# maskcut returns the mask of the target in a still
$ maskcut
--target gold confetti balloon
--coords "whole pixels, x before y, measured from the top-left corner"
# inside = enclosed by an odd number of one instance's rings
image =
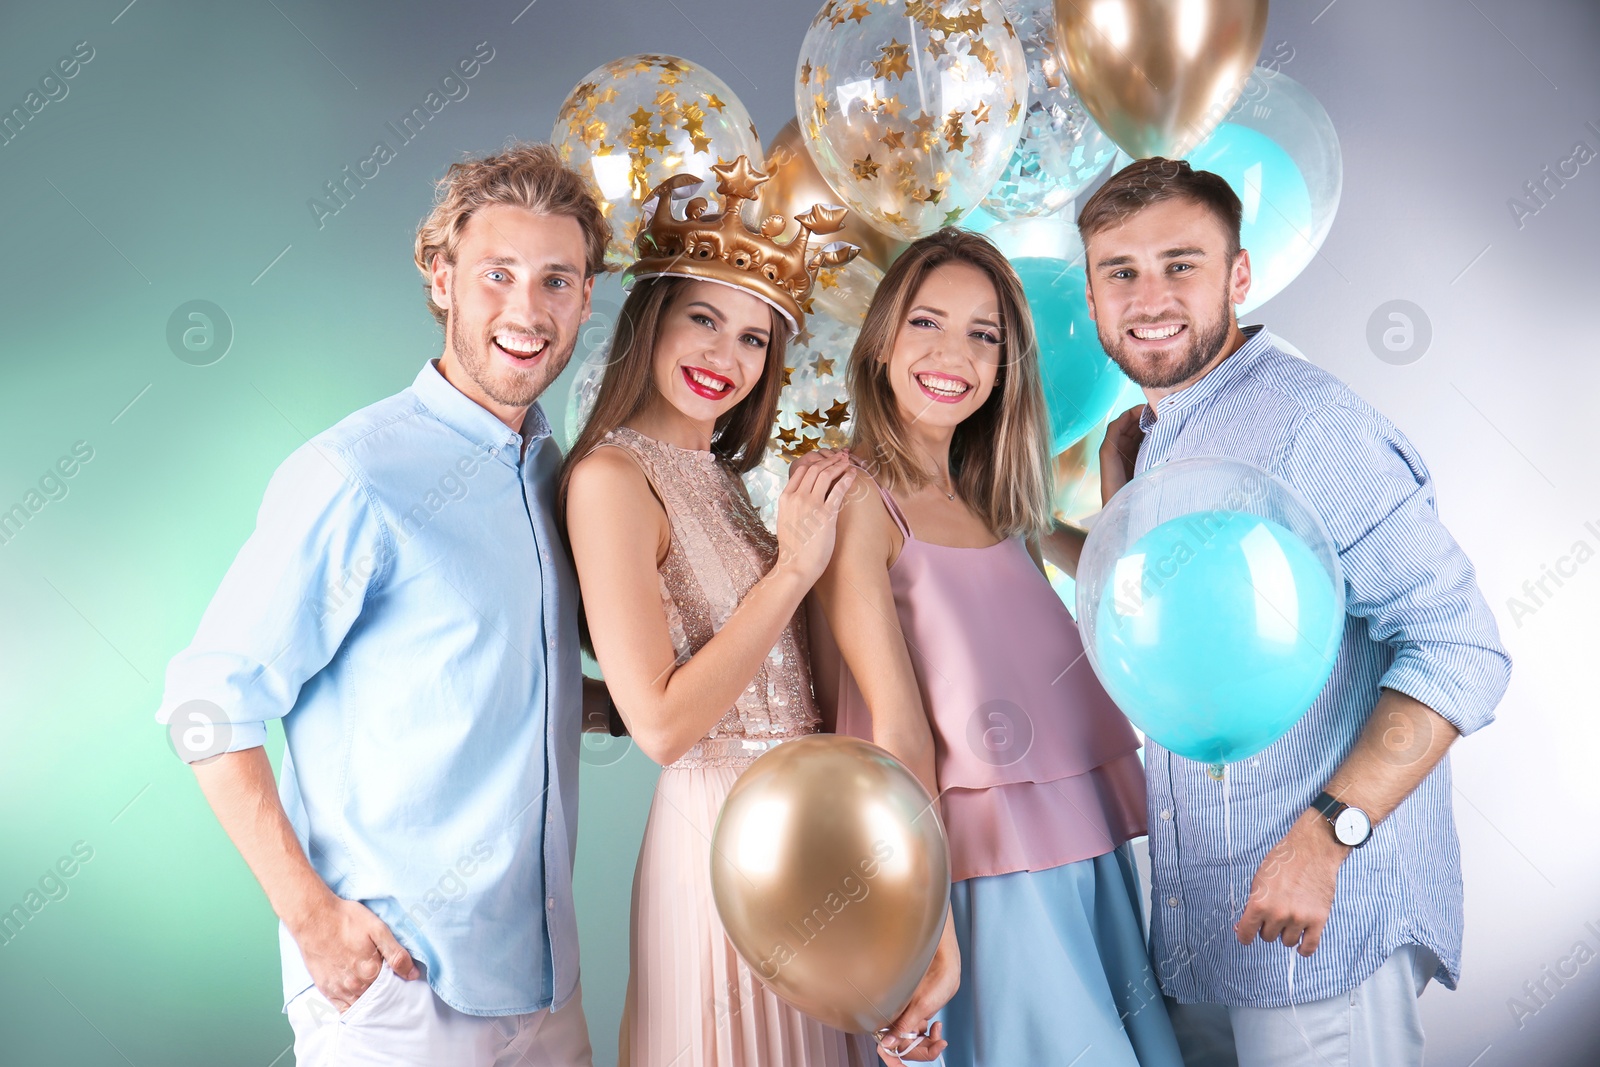
[[[847,323],[827,315],[808,315],[804,329],[787,345],[784,387],[780,395],[777,417],[763,462],[744,476],[752,500],[769,528],[775,528],[777,499],[787,481],[791,461],[816,448],[847,448],[851,429],[846,370],[850,353],[859,333],[860,319]]]
[[[776,213],[792,219],[819,203],[839,203],[842,199],[818,171],[801,133],[798,120],[792,118],[771,140],[767,147],[764,168],[769,180],[761,186],[758,202],[748,203],[749,215],[746,220],[753,227],[763,217]],[[858,246],[862,252],[850,265],[868,263],[885,270],[906,246],[906,242],[890,236],[852,213],[846,216],[844,226],[832,238]]]
[[[618,266],[632,262],[642,205],[651,191],[671,176],[687,173],[711,180],[711,167],[743,156],[762,159],[760,138],[743,104],[719,78],[688,60],[668,55],[647,53],[616,59],[590,72],[571,92],[559,111],[551,139],[564,161],[593,180],[614,233],[606,260]]]
[[[820,173],[851,209],[891,236],[910,241],[957,222],[979,204],[1011,159],[1021,128],[1019,119],[1028,102],[1027,61],[1017,32],[997,0],[905,0],[847,2],[827,0],[806,33],[795,77],[798,125]]]

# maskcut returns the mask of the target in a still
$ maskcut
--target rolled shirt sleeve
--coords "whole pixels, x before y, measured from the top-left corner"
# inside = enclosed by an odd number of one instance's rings
[[[1286,479],[1315,504],[1334,540],[1344,572],[1348,613],[1364,619],[1371,639],[1392,647],[1395,656],[1379,684],[1418,699],[1466,735],[1489,723],[1509,681],[1510,660],[1499,639],[1498,628],[1478,586],[1472,564],[1437,516],[1431,477],[1410,442],[1376,413],[1334,404],[1310,412],[1289,441],[1283,472]]]
[[[255,529],[240,550],[203,615],[192,643],[169,662],[157,720],[168,725],[180,757],[191,763],[226,752],[265,745],[266,722],[291,712],[305,683],[330,662],[360,613],[363,601],[380,580],[390,554],[389,532],[361,479],[336,450],[311,441],[290,455],[275,472],[264,494]]]

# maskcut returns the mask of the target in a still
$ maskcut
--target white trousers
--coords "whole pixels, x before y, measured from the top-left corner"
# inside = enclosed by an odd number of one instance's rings
[[[436,997],[424,976],[409,981],[399,977],[385,963],[371,986],[342,1014],[313,986],[290,1000],[285,1009],[295,1035],[294,1052],[298,1067],[535,1067],[592,1067],[592,1053],[579,990],[558,1013],[547,1010],[517,1015],[484,1017],[463,1014]]]
[[[1410,944],[1399,947],[1371,977],[1347,993],[1308,1003],[1279,1008],[1236,1007],[1217,1004],[1180,1004],[1168,998],[1167,1007],[1186,1065],[1203,1067],[1422,1067],[1424,1038],[1417,1001],[1439,963],[1433,953],[1420,945]]]

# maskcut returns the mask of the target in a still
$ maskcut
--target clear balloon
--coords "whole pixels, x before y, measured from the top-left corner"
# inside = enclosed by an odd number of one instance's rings
[[[859,324],[846,324],[826,315],[809,315],[804,330],[788,343],[785,368],[788,378],[780,396],[772,438],[762,464],[744,476],[751,499],[769,528],[775,528],[777,499],[787,481],[791,461],[818,447],[846,448],[851,428],[846,371],[850,353],[859,332]]]
[[[740,775],[723,804],[711,841],[713,898],[731,944],[767,987],[805,1014],[845,1032],[870,1033],[893,1022],[908,1004],[933,955],[945,923],[950,883],[948,845],[935,803],[911,771],[882,748],[856,738],[821,734],[791,740],[762,755]]]
[[[712,165],[744,155],[755,161],[762,158],[760,139],[746,109],[724,82],[691,61],[668,55],[649,53],[615,59],[590,72],[570,93],[559,112],[551,138],[565,162],[592,180],[614,231],[606,261],[619,266],[632,262],[642,203],[659,183],[674,175],[687,172],[710,182]]]
[[[994,216],[1004,219],[1049,214],[1062,210],[1103,171],[1115,155],[1116,147],[1094,122],[1068,79],[1056,45],[1056,25],[1052,0],[1002,0],[1003,7],[1023,46],[1028,76],[1028,104],[1021,117],[1022,131],[1009,162],[981,205]]]
[[[843,198],[829,186],[817,169],[795,119],[790,119],[768,143],[763,169],[769,178],[760,188],[758,200],[745,203],[746,221],[753,231],[758,229],[762,220],[775,213],[792,220],[817,204],[839,204]],[[863,262],[885,270],[906,246],[905,242],[885,234],[852,212],[845,218],[843,227],[831,236],[832,240],[847,242],[861,248],[860,256],[847,266]],[[790,235],[787,230],[781,236],[786,240]]]
[[[1185,158],[1196,168],[1215,172],[1229,181],[1243,205],[1241,244],[1251,253],[1252,289],[1239,311],[1250,312],[1285,288],[1317,255],[1332,225],[1342,194],[1342,152],[1330,117],[1310,92],[1281,72],[1257,66],[1225,123]]]
[[[1319,516],[1290,486],[1248,463],[1215,456],[1173,460],[1131,481],[1113,499],[1091,528],[1077,572],[1077,615],[1090,661],[1103,685],[1132,722],[1150,738],[1176,754],[1211,765],[1236,762],[1268,747],[1294,725],[1317,698],[1333,669],[1345,623],[1344,583],[1337,551]]]
[[[820,173],[850,209],[886,233],[910,241],[960,220],[984,198],[1011,158],[1021,129],[1019,118],[1027,103],[1027,64],[1020,41],[997,0],[887,0],[883,3],[827,1],[812,23],[802,45],[796,78],[796,113],[804,139]]]

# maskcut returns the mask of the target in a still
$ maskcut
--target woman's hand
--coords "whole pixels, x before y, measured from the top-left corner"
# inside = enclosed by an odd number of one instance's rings
[[[1102,505],[1108,503],[1113,495],[1132,479],[1139,449],[1144,435],[1140,425],[1145,405],[1139,405],[1125,411],[1110,423],[1098,454],[1101,479]]]
[[[889,1027],[889,1032],[880,1039],[879,1050],[883,1063],[891,1065],[900,1062],[928,1062],[937,1059],[948,1045],[942,1037],[942,1025],[936,1022],[929,1030],[929,1018],[940,1010],[952,998],[959,987],[960,975],[960,955],[952,921],[947,917],[946,925],[932,961],[904,1011]],[[909,1048],[917,1035],[927,1033],[926,1037],[903,1055],[898,1052]]]
[[[847,452],[839,451],[818,460],[796,465],[778,501],[777,528],[779,551],[776,567],[791,568],[807,587],[811,586],[826,568],[834,550],[838,516],[856,476]]]

